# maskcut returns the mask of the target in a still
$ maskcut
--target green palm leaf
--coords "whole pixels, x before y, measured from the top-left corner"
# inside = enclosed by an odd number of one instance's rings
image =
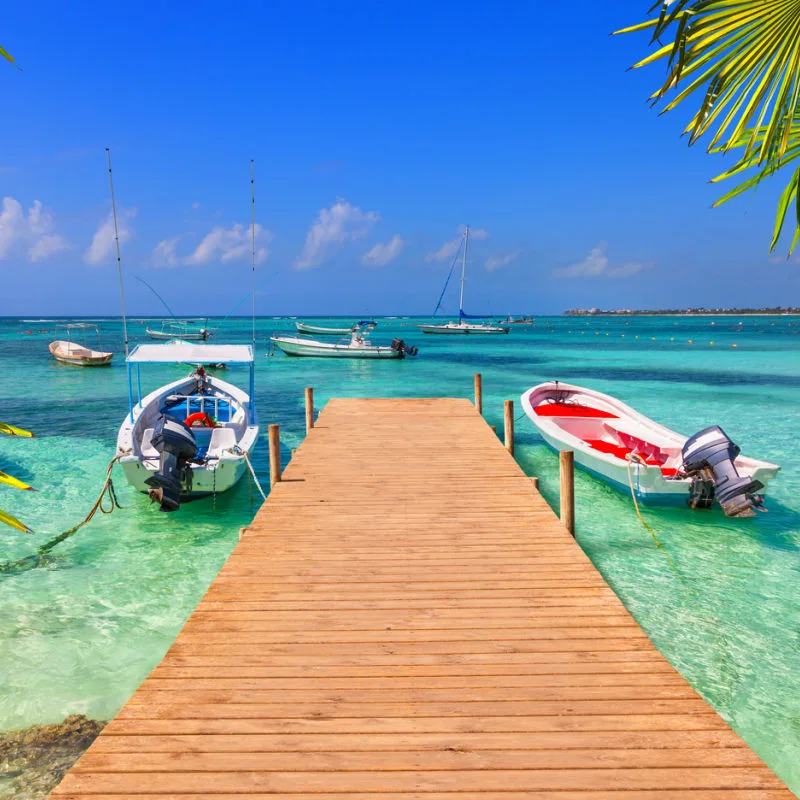
[[[4,57],[6,59],[13,64],[15,64],[14,58],[4,49],[0,46],[0,56]]]
[[[18,479],[0,470],[0,484],[8,485],[18,489],[32,491],[36,491],[33,487]]]
[[[8,435],[26,437],[34,437],[34,434],[26,430],[12,426],[6,423],[0,422],[0,432]]]
[[[6,512],[0,510],[0,522],[10,526],[24,533],[30,534],[34,532],[20,521]]]
[[[770,176],[798,156],[800,115],[800,0],[678,0],[656,4],[651,11],[661,8],[656,18],[622,29],[617,34],[649,30],[658,49],[632,67],[637,68],[662,60],[666,62],[666,79],[651,97],[654,106],[664,102],[662,114],[692,98],[697,109],[686,128],[690,144],[707,135],[709,152],[743,151],[735,167],[715,180],[753,169],[759,171],[714,204],[718,206]],[[800,233],[800,203],[795,172],[781,198],[772,245],[774,249],[790,207],[795,209],[797,232],[795,243]]]

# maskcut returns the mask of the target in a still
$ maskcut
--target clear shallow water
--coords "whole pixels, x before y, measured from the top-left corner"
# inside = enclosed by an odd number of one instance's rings
[[[423,337],[409,319],[381,320],[375,340],[400,336],[421,347],[418,359],[399,362],[345,362],[265,356],[268,333],[292,325],[291,321],[258,320],[257,400],[263,432],[268,422],[280,422],[285,459],[304,437],[303,387],[313,385],[318,407],[332,396],[471,396],[473,373],[483,372],[485,417],[502,429],[502,400],[514,398],[536,382],[558,378],[612,393],[655,419],[688,435],[713,422],[722,425],[746,453],[782,464],[783,472],[770,488],[769,511],[753,520],[729,521],[719,511],[703,514],[681,509],[644,509],[664,548],[658,549],[636,518],[629,499],[580,472],[576,476],[578,540],[662,652],[797,793],[800,786],[800,318],[751,317],[733,318],[661,318],[539,318],[535,327],[517,326],[507,338]],[[106,719],[115,713],[164,653],[256,510],[245,480],[227,495],[190,504],[168,518],[128,489],[120,477],[116,484],[125,510],[97,518],[52,553],[46,567],[0,578],[0,729],[61,720],[72,712]],[[55,323],[0,319],[0,419],[35,430],[37,440],[0,439],[0,468],[32,482],[41,492],[22,493],[0,486],[0,506],[21,517],[38,532],[32,538],[0,528],[0,560],[20,557],[85,516],[99,489],[128,400],[122,357],[110,368],[89,371],[55,363],[46,350],[53,335],[35,332]],[[554,504],[558,497],[558,461],[525,418],[517,420],[517,458],[528,474],[540,476],[542,492]],[[143,389],[183,375],[182,366],[144,369]],[[232,320],[218,333],[217,341],[248,341],[250,320]],[[121,354],[121,324],[113,320],[101,322],[105,343]],[[262,484],[268,484],[267,447],[262,439],[253,459]],[[227,378],[246,386],[246,371],[229,370]],[[131,325],[132,340],[143,341],[144,326]]]

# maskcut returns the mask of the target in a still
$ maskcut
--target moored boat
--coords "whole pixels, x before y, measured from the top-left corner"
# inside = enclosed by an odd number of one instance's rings
[[[678,505],[687,503],[693,508],[710,508],[717,500],[728,516],[751,516],[764,499],[759,494],[777,474],[780,467],[774,464],[739,455],[739,449],[718,426],[711,426],[688,438],[659,424],[613,397],[593,390],[561,382],[547,382],[534,387],[523,394],[521,400],[524,411],[554,450],[573,450],[576,464],[620,491],[633,493],[640,502],[655,505]]]
[[[338,343],[325,342],[291,335],[273,335],[270,340],[288,356],[363,359],[400,359],[417,354],[417,348],[407,345],[403,340],[396,338],[387,346],[371,344],[368,331],[355,326],[350,333],[349,338]]]
[[[138,345],[127,358],[130,407],[118,433],[117,454],[127,481],[139,491],[146,493],[166,511],[176,510],[186,499],[221,493],[233,487],[247,470],[249,454],[256,442],[259,428],[253,399],[254,385],[254,364],[252,347],[248,345],[215,345],[175,342],[166,344]],[[160,387],[142,398],[140,388],[140,365],[166,363],[207,363],[250,366],[249,392],[208,374],[200,367],[189,375]],[[136,372],[137,397],[134,402],[133,368]]]
[[[168,341],[176,339],[180,339],[186,341],[205,341],[213,336],[213,332],[208,328],[208,320],[206,319],[203,325],[196,325],[193,320],[162,320],[161,329],[156,329],[146,326],[146,333],[151,339],[163,341]]]
[[[55,359],[60,362],[80,366],[104,366],[109,364],[113,357],[113,352],[94,350],[86,345],[86,331],[94,330],[99,341],[99,327],[93,324],[85,323],[71,323],[57,326],[55,330],[57,335],[59,329],[64,329],[67,333],[67,340],[55,340],[49,344],[48,349]],[[72,341],[72,331],[83,331],[83,344]]]
[[[331,336],[340,336],[349,335],[355,326],[353,325],[346,327],[335,327],[319,326],[313,325],[299,321],[295,323],[298,332],[312,335]],[[355,324],[363,330],[372,330],[377,326],[377,322],[370,320],[362,320]]]
[[[468,245],[469,241],[469,226],[466,225],[463,240],[459,249],[462,253],[461,283],[459,305],[459,320],[440,324],[430,323],[417,325],[421,332],[425,334],[464,335],[477,334],[481,335],[494,334],[509,334],[510,328],[504,325],[498,325],[487,322],[479,323],[471,323],[467,321],[469,317],[465,313],[463,308],[465,279]],[[439,309],[456,262],[455,258],[435,310],[434,316]]]

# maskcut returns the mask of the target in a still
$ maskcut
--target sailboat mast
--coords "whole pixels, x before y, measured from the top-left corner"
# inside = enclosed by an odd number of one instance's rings
[[[110,149],[106,148],[112,208],[114,231],[116,246],[116,256],[119,279],[123,332],[126,361],[129,354],[129,343],[127,329],[122,269],[121,264],[120,245],[114,191]]]
[[[256,340],[255,322],[256,312],[256,295],[255,274],[256,260],[255,237],[255,204],[254,181],[254,160],[251,159],[250,163],[251,171],[251,242],[252,267],[251,272],[252,294],[252,333],[253,351],[255,354]]]
[[[466,266],[469,235],[469,225],[467,225],[465,229],[465,235],[463,256],[462,263],[461,286],[460,296],[459,315],[460,319],[463,318],[463,301],[464,295],[465,273]]]

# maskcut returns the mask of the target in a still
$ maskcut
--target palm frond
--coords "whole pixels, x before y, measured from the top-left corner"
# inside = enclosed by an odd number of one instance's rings
[[[664,110],[670,110],[689,97],[704,90],[698,109],[686,130],[692,143],[705,134],[712,134],[712,146],[733,147],[747,128],[754,134],[745,147],[758,150],[759,163],[764,163],[772,152],[781,158],[788,144],[790,123],[797,113],[800,96],[800,0],[677,0],[672,3],[662,3],[658,18],[615,32],[620,34],[652,28],[653,43],[669,37],[670,41],[633,66],[638,68],[661,59],[666,59],[667,78],[651,98],[657,103],[663,100],[675,89],[676,95]],[[763,127],[767,131],[757,143],[754,133]]]
[[[22,481],[0,470],[0,484],[8,485],[21,490],[36,491],[33,487]]]
[[[725,172],[712,179],[713,184],[754,170],[758,170],[713,203],[713,207],[717,207],[759,184],[763,180],[771,177],[794,161],[800,159],[800,122],[790,126],[789,135],[786,141],[786,149],[782,158],[769,158],[765,166],[760,166],[757,152],[746,150],[739,162]],[[800,240],[800,175],[800,167],[797,167],[792,175],[779,200],[770,252],[775,249],[782,233],[788,216],[793,213],[795,220],[795,233],[789,251],[790,256]],[[755,140],[758,144],[769,132],[763,128],[755,131],[745,131],[742,135],[743,140]],[[722,148],[716,148],[713,152],[719,152]]]
[[[0,522],[24,533],[30,534],[34,532],[20,521],[7,512],[0,510]]]
[[[0,45],[0,56],[1,56],[9,61],[10,63],[15,64],[14,58],[3,48]]]
[[[0,421],[0,433],[2,433],[13,436],[30,437],[34,437],[34,434],[26,430],[4,423]]]

